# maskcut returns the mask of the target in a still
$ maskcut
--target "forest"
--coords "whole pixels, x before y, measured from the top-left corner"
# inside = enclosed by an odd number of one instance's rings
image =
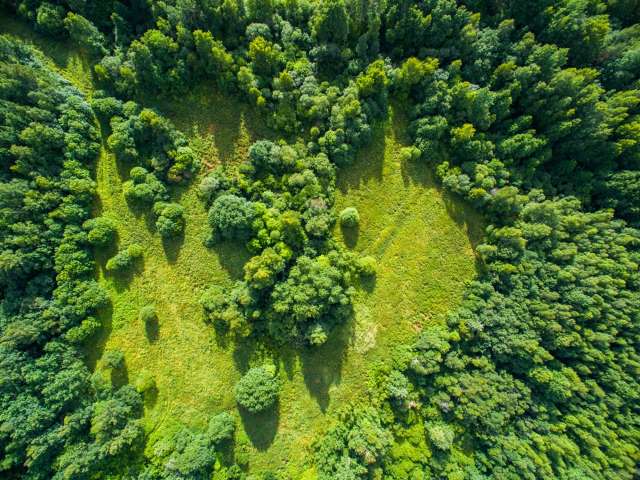
[[[38,480],[487,480],[492,479],[631,480],[640,476],[640,0],[0,0],[0,478]]]

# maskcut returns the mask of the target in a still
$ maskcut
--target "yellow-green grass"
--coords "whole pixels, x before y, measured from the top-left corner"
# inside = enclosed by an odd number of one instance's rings
[[[198,301],[202,292],[212,284],[228,285],[242,275],[242,266],[248,255],[241,245],[224,244],[210,250],[202,244],[208,232],[205,209],[196,194],[198,179],[172,192],[172,197],[186,208],[185,238],[165,244],[155,231],[149,214],[133,211],[122,197],[123,168],[107,150],[102,151],[95,170],[99,198],[95,213],[111,217],[118,226],[120,248],[136,242],[145,248],[143,264],[128,279],[105,274],[104,263],[114,250],[97,252],[99,281],[108,291],[112,305],[100,313],[104,327],[95,342],[86,346],[90,364],[102,369],[100,358],[106,350],[120,350],[125,354],[126,376],[117,380],[134,382],[144,370],[154,377],[158,390],[146,396],[144,424],[152,442],[178,424],[202,428],[211,416],[223,410],[233,412],[239,420],[238,442],[250,455],[250,472],[285,470],[294,478],[300,478],[308,465],[311,443],[332,422],[338,409],[363,398],[371,365],[389,357],[395,346],[410,342],[422,326],[443,320],[444,314],[458,303],[464,283],[474,276],[472,241],[480,233],[474,215],[441,193],[425,165],[401,164],[399,150],[406,141],[406,124],[392,109],[392,119],[376,128],[372,143],[360,153],[354,165],[339,171],[337,207],[356,206],[362,219],[357,233],[334,230],[337,238],[356,250],[376,257],[379,262],[378,276],[356,294],[353,320],[316,351],[293,347],[270,351],[250,345],[237,346],[220,340],[205,322]],[[220,162],[235,163],[242,161],[252,140],[270,135],[261,119],[252,109],[204,85],[179,100],[151,103],[187,134],[204,157],[205,169]],[[277,364],[284,383],[278,408],[263,415],[248,416],[237,411],[232,389],[247,366],[268,359]],[[92,92],[91,71],[85,55],[70,47],[35,35],[21,24],[4,18],[0,22],[0,31],[8,31],[33,42],[52,58],[61,73],[85,92]],[[138,320],[139,309],[150,303],[156,306],[158,323],[147,326]],[[304,477],[313,478],[312,470]]]

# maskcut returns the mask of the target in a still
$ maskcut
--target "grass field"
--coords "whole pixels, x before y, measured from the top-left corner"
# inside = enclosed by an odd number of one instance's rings
[[[211,250],[202,245],[208,229],[205,211],[195,192],[198,180],[173,192],[173,198],[185,207],[187,224],[184,239],[164,244],[147,215],[133,213],[123,198],[120,170],[114,157],[104,149],[94,168],[99,198],[95,212],[112,218],[118,225],[120,247],[136,242],[145,247],[143,267],[128,279],[106,276],[103,266],[111,252],[97,252],[99,281],[110,293],[111,307],[100,313],[104,328],[96,342],[86,346],[89,363],[100,369],[103,352],[116,349],[125,353],[126,375],[122,380],[133,382],[145,369],[156,379],[157,391],[145,400],[145,426],[151,441],[181,422],[195,428],[204,426],[211,415],[226,409],[239,417],[239,444],[251,454],[250,471],[285,470],[298,479],[305,469],[311,443],[329,423],[339,408],[363,396],[371,364],[389,357],[395,345],[408,342],[425,324],[442,321],[444,314],[459,301],[464,283],[475,276],[473,243],[481,232],[474,215],[440,192],[426,166],[401,164],[398,151],[406,143],[405,122],[393,108],[391,120],[377,127],[372,144],[361,152],[355,164],[339,172],[337,207],[356,206],[362,219],[358,231],[344,232],[337,226],[334,234],[350,248],[375,256],[380,264],[377,278],[357,293],[354,319],[320,348],[313,351],[285,350],[269,352],[248,344],[237,349],[218,341],[211,327],[205,325],[198,301],[203,290],[212,284],[227,284],[240,276],[247,254],[241,246],[225,244]],[[180,101],[158,101],[155,106],[191,137],[209,165],[242,161],[252,140],[269,134],[255,111],[202,85]],[[241,417],[234,405],[233,386],[247,366],[267,359],[276,363],[285,382],[278,409],[258,417]],[[86,93],[92,92],[91,70],[84,56],[66,45],[43,40],[18,23],[2,19],[0,29],[31,40],[52,58],[60,72]],[[155,304],[159,322],[147,329],[137,318],[140,307]]]

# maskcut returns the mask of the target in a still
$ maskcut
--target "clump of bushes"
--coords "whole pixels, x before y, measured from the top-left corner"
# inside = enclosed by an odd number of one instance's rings
[[[184,207],[176,203],[164,202],[159,202],[154,205],[154,212],[157,217],[155,225],[160,235],[165,238],[177,237],[183,233],[185,227],[184,212]]]
[[[112,244],[115,240],[117,235],[115,224],[111,219],[104,217],[97,217],[86,221],[83,225],[84,229],[88,232],[87,237],[90,244],[97,247],[105,247]]]
[[[156,320],[157,316],[156,310],[154,305],[146,305],[140,309],[139,316],[140,321],[146,324],[152,322]]]
[[[113,350],[105,353],[103,357],[103,365],[107,368],[115,370],[121,369],[124,365],[125,360],[123,352],[119,350]]]
[[[153,173],[149,173],[145,168],[139,166],[131,168],[130,175],[130,179],[123,184],[123,190],[125,198],[128,202],[134,205],[149,205],[155,202],[163,201],[167,199],[167,193],[166,188]]]
[[[371,256],[362,256],[357,261],[357,266],[359,273],[363,276],[371,277],[375,275],[377,270],[377,262],[375,258]]]
[[[155,380],[152,374],[147,370],[142,370],[137,378],[135,382],[135,387],[138,392],[143,394],[147,392],[151,392],[157,388]]]
[[[137,260],[141,259],[143,255],[143,248],[137,244],[131,244],[125,249],[118,252],[118,253],[106,262],[106,271],[113,273],[119,273],[127,271],[131,269]]]
[[[358,226],[360,219],[358,211],[355,207],[346,207],[340,214],[340,225],[345,228],[354,228]]]
[[[280,381],[269,368],[263,367],[254,367],[247,372],[240,380],[235,387],[235,397],[238,404],[247,410],[252,413],[259,413],[273,406],[278,399],[281,387]]]

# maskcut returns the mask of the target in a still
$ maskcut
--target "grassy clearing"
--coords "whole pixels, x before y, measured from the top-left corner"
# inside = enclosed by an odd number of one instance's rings
[[[428,168],[400,163],[399,150],[405,142],[406,123],[393,112],[393,118],[376,129],[372,144],[361,152],[355,164],[339,172],[337,208],[357,206],[361,219],[360,229],[348,232],[336,227],[335,236],[352,249],[375,256],[380,263],[377,278],[357,294],[354,319],[319,349],[311,351],[291,349],[270,352],[253,345],[231,346],[217,340],[212,328],[204,324],[198,300],[203,290],[212,284],[227,284],[239,277],[248,255],[241,246],[226,244],[210,250],[202,245],[208,230],[205,211],[196,194],[197,178],[188,186],[173,190],[173,198],[185,207],[187,224],[184,238],[164,244],[147,214],[132,212],[122,195],[121,165],[104,149],[95,169],[99,198],[95,213],[111,217],[118,225],[120,247],[139,242],[145,249],[143,265],[128,279],[105,274],[104,263],[115,251],[96,251],[99,281],[110,294],[111,306],[100,314],[104,327],[97,341],[86,348],[90,364],[100,369],[103,352],[116,349],[124,351],[127,370],[118,380],[134,382],[145,369],[154,377],[158,388],[145,399],[145,426],[152,442],[179,423],[201,428],[211,415],[226,409],[239,417],[239,447],[251,455],[250,471],[283,470],[300,479],[305,469],[311,443],[329,423],[338,409],[362,396],[372,363],[388,358],[395,346],[410,341],[422,326],[442,320],[444,314],[459,301],[463,284],[474,276],[473,239],[479,236],[479,227],[472,214],[438,191]],[[269,135],[255,111],[203,85],[178,101],[156,101],[152,104],[189,135],[209,166],[219,162],[236,163],[243,160],[252,141]],[[232,389],[243,371],[267,358],[277,364],[285,382],[278,408],[254,417],[237,411]],[[22,25],[4,16],[0,19],[0,30],[31,41],[49,56],[62,74],[88,95],[92,91],[90,64],[82,53],[66,44],[43,39]],[[154,303],[159,321],[148,328],[137,319],[141,307]]]

